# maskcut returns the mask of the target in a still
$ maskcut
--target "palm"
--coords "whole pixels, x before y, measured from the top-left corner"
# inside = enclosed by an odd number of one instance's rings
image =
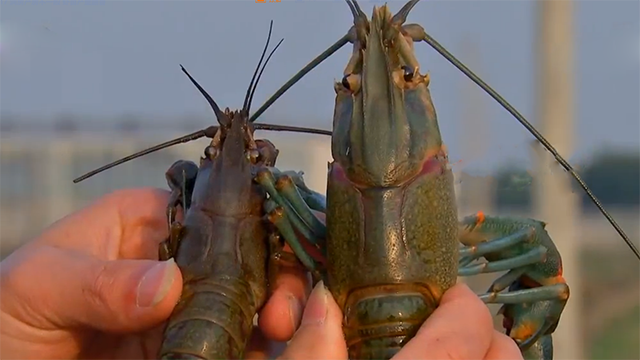
[[[81,359],[157,359],[158,352],[162,339],[162,326],[150,330],[139,333],[120,335],[108,334],[101,332],[95,332],[88,338],[83,341],[81,353],[76,358]]]

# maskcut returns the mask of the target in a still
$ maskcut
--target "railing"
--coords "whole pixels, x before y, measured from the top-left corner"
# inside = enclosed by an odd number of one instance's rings
[[[0,138],[0,210],[2,214],[0,232],[2,249],[12,248],[35,234],[51,223],[107,193],[120,188],[150,186],[167,188],[164,173],[175,160],[188,159],[197,162],[208,140],[204,139],[176,146],[139,158],[97,175],[78,184],[73,184],[72,180],[81,174],[124,156],[182,134],[177,130],[163,134],[127,135],[120,132],[76,133],[48,136],[14,134]],[[319,191],[326,187],[327,164],[331,159],[329,138],[321,136],[268,132],[256,132],[257,137],[268,136],[280,150],[278,168],[304,171],[306,184]],[[461,216],[480,210],[490,213],[493,208],[492,184],[486,178],[479,182],[471,178],[455,182]],[[582,230],[581,243],[591,246],[617,246],[615,234],[600,213],[584,213],[579,226]],[[622,210],[609,209],[633,239],[637,239],[640,231],[637,226],[638,209]],[[527,211],[503,211],[502,215],[533,216]],[[481,192],[487,193],[480,197],[473,195]],[[462,174],[456,170],[456,176]]]
[[[188,159],[197,163],[208,140],[201,140],[169,148],[134,160],[95,176],[78,184],[73,184],[72,180],[86,172],[112,161],[181,134],[147,135],[143,138],[125,136],[116,133],[88,134],[76,133],[53,138],[26,136],[3,137],[0,142],[0,210],[2,214],[0,230],[1,246],[4,254],[39,232],[45,227],[69,213],[82,207],[104,194],[120,188],[149,186],[167,188],[164,173],[175,160]],[[315,189],[325,189],[327,164],[330,158],[330,143],[327,137],[297,134],[269,133],[268,137],[280,150],[277,164],[280,169],[303,171],[308,185]],[[264,135],[256,131],[257,138]]]
[[[169,134],[146,134],[142,137],[117,133],[74,133],[55,137],[14,135],[0,139],[0,209],[1,213],[0,234],[0,248],[3,256],[35,235],[51,223],[107,193],[120,188],[149,186],[167,188],[164,172],[178,159],[188,159],[197,162],[208,140],[201,140],[169,148],[116,167],[78,184],[71,183],[74,178],[101,165],[181,134],[177,131]],[[329,138],[302,134],[268,133],[268,137],[280,150],[277,166],[284,170],[304,171],[306,184],[321,192],[326,186],[327,162],[331,159]],[[592,252],[605,254],[618,248],[622,257],[627,258],[624,245],[600,213],[584,213],[578,225],[581,244]],[[493,192],[491,181],[484,180],[477,182],[470,178],[462,183],[456,181],[456,188],[459,198],[459,214],[463,216],[479,210],[489,211],[495,198],[491,195],[473,196],[480,192]],[[587,289],[593,299],[583,316],[592,320],[582,330],[583,336],[588,339],[600,330],[615,314],[615,308],[597,301],[597,293]],[[613,215],[627,231],[631,238],[637,240],[640,230],[637,225],[638,209],[626,210],[610,209]],[[477,291],[484,291],[496,275],[492,274],[475,278],[468,283]],[[622,298],[637,294],[637,287],[630,286],[632,279],[612,288]],[[530,212],[502,210],[500,214],[514,216],[533,216]],[[568,306],[573,306],[587,294],[572,294],[573,299]],[[580,330],[566,323],[559,332]],[[595,264],[584,264],[585,272]],[[617,306],[623,310],[629,306],[625,303]],[[605,276],[608,284],[615,279]],[[257,138],[266,135],[257,131]],[[606,299],[611,299],[611,293],[607,293]],[[559,242],[564,239],[553,239]]]

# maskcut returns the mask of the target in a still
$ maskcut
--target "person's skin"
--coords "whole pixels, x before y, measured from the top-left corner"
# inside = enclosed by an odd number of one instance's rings
[[[158,244],[167,236],[165,208],[169,193],[159,189],[135,189],[118,191],[102,198],[90,206],[66,217],[45,230],[40,236],[20,248],[0,263],[0,359],[130,359],[155,358],[161,341],[162,327],[180,296],[182,280],[179,270],[173,261],[162,262],[156,261]],[[245,357],[254,359],[272,357],[276,342],[291,341],[280,357],[284,359],[347,359],[347,351],[341,328],[342,313],[330,294],[320,282],[307,300],[309,286],[303,273],[292,270],[280,275],[275,292],[259,315],[259,325],[254,333]],[[440,306],[411,341],[393,359],[523,359],[513,340],[493,329],[491,315],[485,305],[464,284],[459,284],[445,293]]]

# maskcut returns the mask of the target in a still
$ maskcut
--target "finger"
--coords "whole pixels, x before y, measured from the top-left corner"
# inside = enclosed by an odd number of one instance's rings
[[[282,359],[292,359],[296,360],[307,359],[347,359],[347,349],[342,330],[342,313],[328,290],[324,286],[323,282],[319,282],[314,289],[311,294],[304,312],[300,327],[296,332],[288,346],[280,357]]]
[[[134,259],[157,259],[158,249],[158,244],[168,236],[168,226],[166,216],[166,208],[169,195],[169,191],[153,188],[140,188],[115,191],[102,197],[91,205],[60,220],[54,224],[36,240],[36,242],[75,250],[98,257],[104,260],[113,260],[121,258]]]
[[[462,282],[449,289],[443,296],[440,305],[422,326],[414,338],[407,343],[404,348],[399,351],[393,359],[450,359],[483,359],[491,343],[494,330],[491,314],[485,304]]]
[[[94,358],[96,354],[110,353],[110,359],[157,359],[163,337],[164,329],[167,323],[161,323],[160,325],[140,333],[127,336],[122,336],[117,338],[118,346],[114,353],[108,350],[113,350],[113,345],[108,342],[101,344],[102,348],[94,346],[89,353],[83,355],[79,358]]]
[[[277,276],[277,285],[276,289],[261,312],[259,318],[259,326],[268,339],[275,341],[289,341],[300,323],[303,309],[310,291],[310,281],[307,273],[304,269],[296,267],[282,267]],[[325,217],[324,213],[313,211],[323,222]],[[282,319],[289,319],[289,321],[282,321]]]
[[[494,330],[492,339],[490,347],[485,357],[485,360],[515,360],[524,359],[518,347],[515,342],[511,338],[504,334]]]
[[[290,340],[299,324],[309,291],[309,283],[306,272],[302,269],[294,267],[283,267],[277,275],[276,284],[276,288],[259,315],[258,322],[259,327],[267,338],[276,341],[286,341]]]
[[[267,339],[263,333],[258,327],[254,327],[251,336],[249,343],[244,355],[244,360],[251,360],[274,359],[281,354],[286,346],[286,342],[274,342]]]
[[[172,260],[165,262],[146,260],[129,260],[107,261],[62,249],[45,246],[40,246],[13,259],[8,263],[2,263],[2,293],[3,310],[9,311],[16,317],[37,328],[47,329],[87,327],[110,332],[134,332],[144,330],[157,325],[168,318],[179,298],[182,286],[182,279],[178,267]]]

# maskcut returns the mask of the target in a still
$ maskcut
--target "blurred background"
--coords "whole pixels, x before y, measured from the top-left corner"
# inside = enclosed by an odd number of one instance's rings
[[[344,1],[247,1],[189,2],[2,2],[0,9],[0,160],[1,250],[3,258],[58,219],[117,188],[148,186],[166,187],[164,172],[177,159],[197,160],[208,140],[182,145],[143,157],[75,185],[71,179],[106,163],[159,142],[201,129],[215,121],[207,104],[178,68],[182,63],[222,106],[239,107],[264,43],[271,18],[274,22],[273,42],[284,36],[285,41],[272,60],[255,95],[253,110],[304,65],[345,33],[351,24],[351,15]],[[640,167],[640,2],[608,1],[426,1],[415,6],[408,22],[417,22],[498,91],[540,130],[576,169],[636,245],[639,237]],[[571,297],[555,336],[556,359],[640,359],[640,265],[615,231],[562,169],[553,163],[532,136],[492,99],[424,43],[415,45],[423,72],[430,72],[432,94],[455,173],[460,217],[481,210],[488,214],[534,217],[547,222],[549,231],[563,255],[565,276],[571,288]],[[351,49],[343,48],[300,81],[261,117],[261,122],[330,129],[334,102],[332,81],[340,79]],[[329,139],[321,136],[257,132],[258,137],[269,137],[280,149],[279,168],[305,171],[306,182],[321,193],[326,185],[326,163],[331,160]],[[467,280],[476,291],[485,291],[496,274]],[[382,2],[359,1],[367,13]],[[388,1],[393,12],[400,8],[404,1]]]

